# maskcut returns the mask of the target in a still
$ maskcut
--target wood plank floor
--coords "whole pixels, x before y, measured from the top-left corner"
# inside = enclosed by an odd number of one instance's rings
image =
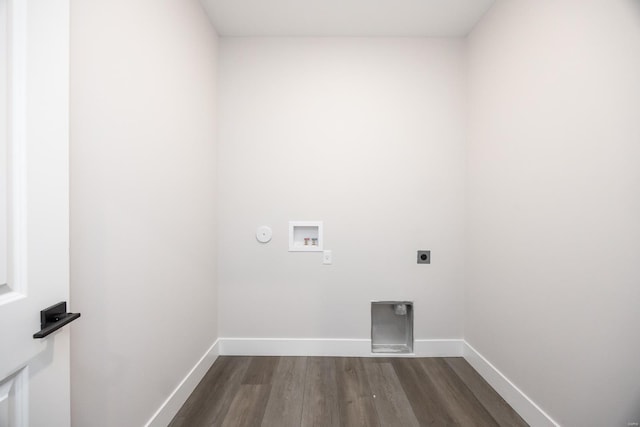
[[[513,410],[463,358],[343,358],[321,357],[243,357],[221,356],[213,365],[171,423],[171,427],[229,426],[276,427],[349,427],[370,426],[393,427],[443,426],[528,426]]]

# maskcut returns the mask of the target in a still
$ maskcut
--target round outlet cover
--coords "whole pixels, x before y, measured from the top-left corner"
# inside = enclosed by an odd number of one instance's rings
[[[270,227],[266,226],[261,226],[257,228],[256,235],[257,240],[262,243],[267,243],[271,240],[272,236],[272,230]]]

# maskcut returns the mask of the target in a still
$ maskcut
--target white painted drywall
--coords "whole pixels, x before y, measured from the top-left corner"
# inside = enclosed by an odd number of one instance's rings
[[[463,318],[462,247],[466,81],[464,40],[358,38],[224,38],[220,40],[219,75],[219,269],[220,337],[242,338],[370,338],[370,300],[415,300],[415,338],[461,338]],[[333,265],[322,265],[322,253],[288,253],[288,220],[324,220],[324,248],[333,251]],[[256,226],[269,225],[274,229],[272,242],[260,245],[255,236]],[[416,265],[417,249],[432,249],[432,265]]]
[[[197,0],[136,0],[73,0],[71,6],[71,296],[73,309],[82,312],[82,318],[74,324],[72,342],[72,422],[74,426],[143,426],[217,338],[216,244],[215,85],[217,37]]]
[[[467,35],[495,0],[295,0],[203,0],[216,28],[222,36],[393,36],[463,37]]]
[[[470,107],[468,171],[469,199],[465,339],[562,426],[621,426],[640,421],[640,335],[638,331],[638,303],[640,299],[640,189],[640,3],[631,0],[589,1],[500,1],[472,34],[469,41]]]

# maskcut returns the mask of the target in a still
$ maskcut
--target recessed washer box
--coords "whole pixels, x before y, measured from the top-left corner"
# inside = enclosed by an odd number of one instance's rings
[[[289,221],[289,252],[319,252],[323,250],[323,221]]]
[[[404,354],[413,353],[413,302],[405,301],[378,301],[371,303],[371,333],[372,353]]]

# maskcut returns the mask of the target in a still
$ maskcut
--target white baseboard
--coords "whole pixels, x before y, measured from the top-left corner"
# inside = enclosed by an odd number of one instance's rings
[[[371,341],[367,339],[309,339],[267,338],[220,338],[220,355],[283,356],[322,356],[347,357],[462,357],[464,340],[458,339],[424,340],[414,340],[414,354],[383,354],[371,353]]]
[[[219,340],[217,340],[205,353],[170,395],[156,412],[145,425],[145,427],[166,427],[171,421],[202,379],[218,357],[220,353],[219,348]]]
[[[468,343],[465,340],[464,344],[463,357],[529,425],[539,427],[560,427],[557,423],[503,374],[483,356]]]
[[[414,340],[414,352],[416,357],[462,357],[463,353],[464,341],[461,339],[435,339],[431,340]]]

